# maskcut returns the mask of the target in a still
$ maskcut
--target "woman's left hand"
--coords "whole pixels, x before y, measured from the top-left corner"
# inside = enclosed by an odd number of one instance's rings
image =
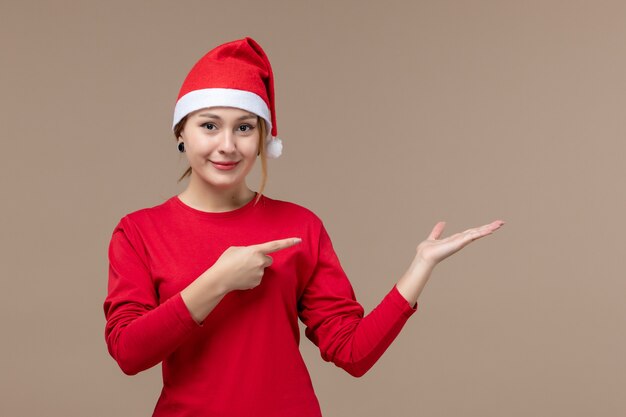
[[[427,239],[417,246],[417,253],[416,257],[427,265],[434,266],[446,258],[455,253],[473,241],[482,237],[490,234],[501,227],[505,223],[501,219],[479,227],[468,229],[462,232],[454,234],[444,239],[439,239],[445,226],[445,221],[439,222],[435,225]]]

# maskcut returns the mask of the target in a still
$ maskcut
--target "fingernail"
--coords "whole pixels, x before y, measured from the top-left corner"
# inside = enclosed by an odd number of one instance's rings
[[[297,243],[299,243],[303,240],[300,238],[296,238],[293,240]]]

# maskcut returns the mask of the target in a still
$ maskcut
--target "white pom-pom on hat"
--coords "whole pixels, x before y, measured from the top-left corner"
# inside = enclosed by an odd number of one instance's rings
[[[266,156],[269,158],[278,158],[282,153],[282,149],[283,147],[281,139],[272,136],[270,140],[267,142],[266,147]]]

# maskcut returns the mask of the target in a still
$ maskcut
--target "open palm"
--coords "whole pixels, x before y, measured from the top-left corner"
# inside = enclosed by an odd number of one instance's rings
[[[503,225],[505,221],[497,220],[493,222],[479,227],[471,228],[443,239],[439,239],[445,226],[445,221],[440,221],[435,225],[427,239],[420,243],[417,247],[417,256],[426,263],[434,266],[441,261],[460,250],[471,242],[477,239],[492,233]]]

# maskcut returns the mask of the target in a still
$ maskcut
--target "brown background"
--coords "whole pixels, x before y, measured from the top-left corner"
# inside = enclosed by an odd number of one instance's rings
[[[293,201],[314,210],[324,221],[360,302],[368,313],[407,269],[416,246],[440,219],[448,221],[444,236],[500,218],[508,223],[497,232],[473,243],[438,266],[420,298],[418,310],[377,364],[359,380],[320,358],[317,348],[303,336],[301,347],[325,416],[625,416],[626,370],[624,216],[626,68],[626,3],[619,1],[464,1],[378,2],[287,1],[5,2],[0,5],[2,161],[2,249],[0,414],[4,416],[150,416],[161,388],[160,366],[130,377],[123,374],[106,350],[102,304],[107,289],[107,247],[113,227],[124,213],[159,203],[185,188],[175,181],[187,166],[170,131],[174,101],[185,75],[199,57],[217,44],[250,35],[262,45],[272,61],[276,78],[278,132],[285,146],[282,158],[270,161],[267,196]],[[258,190],[259,163],[247,184]]]

